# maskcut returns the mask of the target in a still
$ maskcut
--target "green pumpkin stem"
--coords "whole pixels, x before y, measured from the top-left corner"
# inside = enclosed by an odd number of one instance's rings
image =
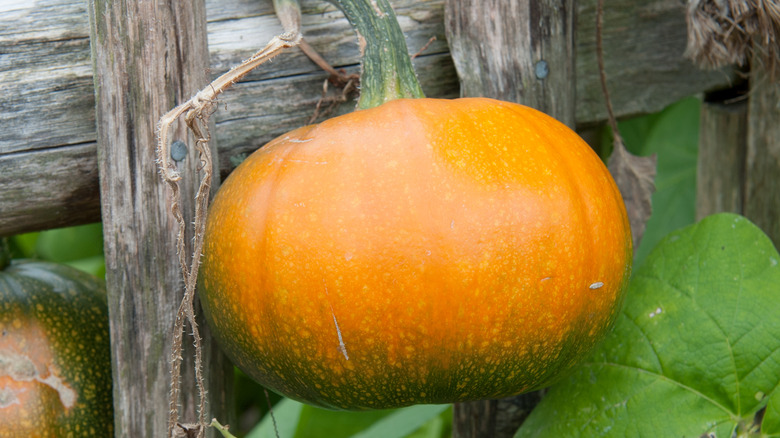
[[[400,98],[422,98],[424,95],[413,68],[404,36],[393,10],[387,0],[329,0],[344,13],[357,34],[362,54],[361,94],[357,104],[358,109],[366,109],[378,106],[388,101]]]

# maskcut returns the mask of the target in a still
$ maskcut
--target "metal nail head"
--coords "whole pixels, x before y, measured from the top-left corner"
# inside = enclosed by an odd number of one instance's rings
[[[549,73],[549,68],[548,63],[544,60],[539,60],[535,65],[535,74],[538,80],[539,79],[543,79],[547,77]]]
[[[178,162],[184,160],[187,154],[187,147],[185,143],[180,140],[176,140],[171,144],[170,155],[173,160]]]

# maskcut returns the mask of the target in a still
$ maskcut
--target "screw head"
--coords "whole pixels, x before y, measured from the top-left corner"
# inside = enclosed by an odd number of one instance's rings
[[[547,62],[543,60],[539,60],[535,65],[535,74],[538,79],[543,79],[547,77],[549,73],[549,67]]]

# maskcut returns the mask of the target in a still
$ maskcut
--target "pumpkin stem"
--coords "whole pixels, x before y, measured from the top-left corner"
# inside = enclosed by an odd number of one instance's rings
[[[9,264],[11,259],[10,249],[7,238],[3,237],[4,238],[0,238],[0,271],[4,270]]]
[[[356,32],[362,54],[361,93],[357,107],[359,109],[366,109],[378,106],[388,101],[400,98],[422,98],[424,95],[413,68],[404,36],[393,10],[387,0],[329,0],[343,12]]]

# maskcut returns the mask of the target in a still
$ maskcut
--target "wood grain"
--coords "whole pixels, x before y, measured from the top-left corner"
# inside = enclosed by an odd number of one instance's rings
[[[752,221],[768,235],[776,247],[780,247],[780,177],[780,104],[780,84],[771,82],[765,71],[755,71],[751,77],[750,97],[748,104],[747,133],[747,143],[744,200],[744,215]]]
[[[50,190],[29,189],[37,195],[28,202],[42,205],[32,214],[17,216],[22,223],[12,229],[0,226],[0,235],[69,225],[57,217],[60,206],[80,195],[73,189],[84,184],[46,184],[46,176],[64,161],[67,147],[96,141],[93,82],[86,6],[82,0],[40,0],[34,1],[0,0],[0,119],[5,122],[0,137],[0,203],[2,215],[17,209],[18,200],[9,199],[10,187],[20,187],[9,170],[14,153],[50,150],[38,160],[40,173],[29,175],[28,181],[47,186]],[[701,71],[682,58],[686,38],[682,3],[668,0],[631,1],[621,0],[607,9],[605,37],[606,65],[617,113],[624,116],[656,111],[684,96],[729,85],[733,73]],[[304,125],[312,113],[326,75],[296,50],[252,74],[238,89],[224,94],[220,110],[216,114],[221,174],[226,175],[245,154],[292,127]],[[260,48],[281,29],[272,13],[271,0],[206,0],[210,62],[207,73],[213,78]],[[434,36],[438,39],[414,62],[425,91],[430,97],[455,97],[459,95],[458,78],[448,50],[444,26],[444,0],[392,0],[411,52],[416,52]],[[578,1],[576,28],[576,120],[579,125],[597,123],[605,118],[599,89],[594,50],[595,0]],[[334,65],[341,68],[356,68],[359,52],[356,41],[343,16],[328,3],[312,0],[304,2],[303,26],[306,39]],[[339,108],[340,113],[353,109],[354,102],[347,102]],[[90,221],[100,220],[95,206]],[[75,217],[73,224],[87,219]]]
[[[0,208],[0,229],[9,234],[17,234],[29,230],[29,218],[46,217],[46,222],[51,228],[95,222],[100,214],[96,143],[91,142],[57,148],[0,155],[0,178],[2,189]],[[52,197],[50,193],[62,193],[63,196]],[[49,199],[46,203],[37,201],[41,199]]]
[[[464,403],[458,403],[454,405],[453,416],[453,438],[475,438],[479,437],[490,438],[513,437],[524,420],[541,400],[544,390],[529,393],[518,396],[495,400],[486,400]]]
[[[701,71],[682,55],[686,49],[687,29],[685,21],[685,2],[673,0],[655,0],[647,1],[617,0],[605,3],[603,37],[605,68],[610,94],[617,118],[656,112],[681,99],[704,91],[721,88],[729,88],[735,81],[734,69]],[[578,125],[597,123],[606,119],[606,113],[596,60],[596,0],[577,1],[578,6],[576,27],[577,120]]]
[[[751,71],[748,90],[743,87],[729,90],[729,94],[716,93],[709,95],[702,106],[700,121],[699,151],[697,174],[697,219],[719,212],[731,212],[744,215],[765,232],[776,246],[780,246],[780,180],[777,176],[780,171],[780,109],[777,104],[780,99],[780,85],[771,83],[763,70]]]
[[[133,0],[92,0],[88,2],[95,71],[98,159],[112,350],[115,424],[116,436],[141,437],[166,436],[169,422],[169,395],[171,379],[171,349],[175,316],[183,295],[182,278],[176,250],[177,224],[169,208],[170,190],[158,175],[154,144],[157,119],[176,103],[194,93],[206,79],[205,70],[208,60],[205,27],[205,1],[193,0],[184,7],[176,0],[149,2]],[[233,379],[233,368],[202,329],[206,384],[211,401],[204,421],[217,417],[228,423],[232,398],[227,395]],[[181,423],[196,423],[197,392],[195,388],[192,348],[183,350]],[[181,174],[182,210],[186,224],[193,221],[193,198],[198,185],[199,160],[191,154],[177,164]],[[178,126],[178,137],[187,139],[183,126]],[[191,232],[184,236],[185,242],[191,242]],[[189,338],[183,344],[193,345]]]
[[[747,137],[747,104],[745,100],[734,102],[715,101],[707,100],[702,105],[700,116],[699,145],[697,168],[697,178],[696,215],[698,220],[715,213],[723,212],[744,213],[744,200],[746,169]]]
[[[449,43],[461,86],[461,95],[471,97],[481,96],[525,104],[552,115],[574,129],[575,123],[575,76],[574,23],[575,19],[574,2],[570,0],[525,2],[496,0],[447,0],[445,10],[445,24]]]

